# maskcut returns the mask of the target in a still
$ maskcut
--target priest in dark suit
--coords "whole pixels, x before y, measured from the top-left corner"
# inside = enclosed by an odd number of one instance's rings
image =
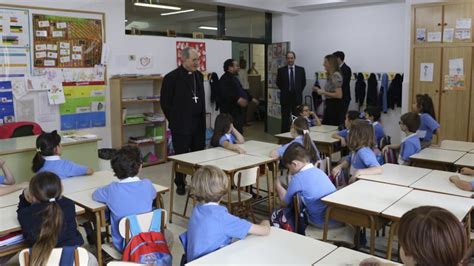
[[[287,65],[278,69],[276,85],[280,90],[280,99],[282,120],[281,129],[282,133],[290,131],[291,123],[292,123],[291,116],[295,111],[296,107],[302,103],[303,97],[303,91],[306,85],[306,79],[304,67],[296,66],[295,61],[296,56],[294,52],[290,51],[286,54]]]
[[[203,80],[202,74],[197,70],[199,65],[199,56],[196,50],[187,47],[182,50],[181,57],[183,64],[176,69],[168,73],[164,78],[161,90],[161,95],[160,100],[162,109],[169,123],[169,127],[171,131],[173,147],[176,155],[205,149],[205,132],[206,128],[205,119],[205,100]],[[185,195],[185,175],[177,173],[175,180],[177,194],[181,195]]]

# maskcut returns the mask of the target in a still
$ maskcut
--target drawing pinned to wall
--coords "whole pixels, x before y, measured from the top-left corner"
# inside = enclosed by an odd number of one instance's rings
[[[47,91],[48,97],[48,101],[50,105],[56,105],[65,103],[65,99],[63,87],[61,82],[50,82]]]
[[[279,104],[273,103],[269,103],[268,106],[268,116],[276,118],[281,119],[281,105]]]
[[[153,56],[151,55],[138,55],[136,58],[136,69],[139,70],[145,69],[149,69],[153,67]]]
[[[28,93],[26,86],[26,79],[24,78],[20,78],[12,80],[12,92],[16,99],[20,99]]]
[[[88,67],[92,68],[96,65],[101,63],[102,55],[103,32],[102,31],[102,21],[98,19],[83,18],[37,14],[32,14],[32,22],[34,34],[34,49],[35,47],[34,67],[46,67],[75,68]],[[42,51],[45,44],[49,52],[47,58],[37,56],[37,51]],[[56,54],[63,55],[73,55],[70,57],[64,56],[60,58]]]
[[[24,10],[12,9],[4,8],[0,8],[0,47],[18,48],[23,47],[29,47],[30,44],[29,39],[29,32],[28,11]]]
[[[199,57],[199,65],[198,70],[201,71],[205,71],[207,70],[206,57],[206,43],[204,42],[193,42],[177,41],[176,44],[176,50],[177,64],[179,67],[182,63],[181,58],[181,51],[186,47],[191,47],[195,49],[198,53]]]
[[[22,100],[16,100],[15,103],[15,115],[17,120],[20,121],[35,121],[35,100],[33,99],[29,99],[25,100],[21,99]]]
[[[425,42],[426,40],[426,29],[424,28],[417,28],[416,31],[416,41],[419,42]]]
[[[434,63],[421,63],[420,66],[420,81],[431,82],[433,81],[433,77]]]
[[[3,81],[1,82],[0,83],[0,124],[10,123],[11,122],[15,122],[15,117],[14,106],[12,90],[12,85],[11,81]]]

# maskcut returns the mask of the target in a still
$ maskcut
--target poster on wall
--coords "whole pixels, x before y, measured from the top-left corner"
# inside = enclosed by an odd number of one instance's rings
[[[60,105],[61,130],[71,130],[98,127],[105,127],[106,123],[105,104],[105,89],[106,87],[104,82],[64,82],[63,87],[65,99],[65,103]]]
[[[29,36],[29,32],[28,11],[26,10],[0,8],[0,47],[16,48],[29,47],[30,43]]]
[[[7,123],[14,122],[15,122],[14,104],[13,99],[12,89],[12,85],[11,81],[3,81],[1,82],[0,83],[0,125]]]
[[[63,68],[94,68],[94,66],[101,64],[103,39],[102,25],[102,21],[98,19],[94,19],[51,15],[32,14],[33,52],[33,57],[34,67]]]
[[[420,81],[431,82],[433,81],[433,77],[434,63],[421,63],[420,66]]]
[[[205,71],[207,70],[206,57],[206,46],[205,42],[195,42],[177,41],[176,44],[176,50],[177,66],[179,66],[182,64],[181,57],[181,51],[186,47],[191,47],[195,49],[198,53],[199,57],[199,65],[198,70],[201,71]]]

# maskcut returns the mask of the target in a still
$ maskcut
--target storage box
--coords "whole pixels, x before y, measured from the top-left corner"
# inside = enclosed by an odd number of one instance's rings
[[[146,127],[145,136],[148,137],[153,137],[155,141],[159,141],[163,139],[163,127],[161,126],[148,126]]]
[[[130,115],[126,116],[125,120],[125,124],[133,124],[144,123],[145,119],[145,116],[141,114],[139,115]]]

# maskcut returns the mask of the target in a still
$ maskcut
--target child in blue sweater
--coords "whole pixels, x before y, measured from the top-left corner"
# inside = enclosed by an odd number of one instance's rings
[[[420,116],[413,112],[409,112],[402,115],[399,122],[401,130],[406,134],[406,137],[402,140],[401,144],[392,144],[384,146],[384,151],[390,149],[399,150],[398,164],[402,165],[410,165],[410,156],[417,153],[421,151],[421,146],[420,141],[415,131],[419,128],[420,122]]]

